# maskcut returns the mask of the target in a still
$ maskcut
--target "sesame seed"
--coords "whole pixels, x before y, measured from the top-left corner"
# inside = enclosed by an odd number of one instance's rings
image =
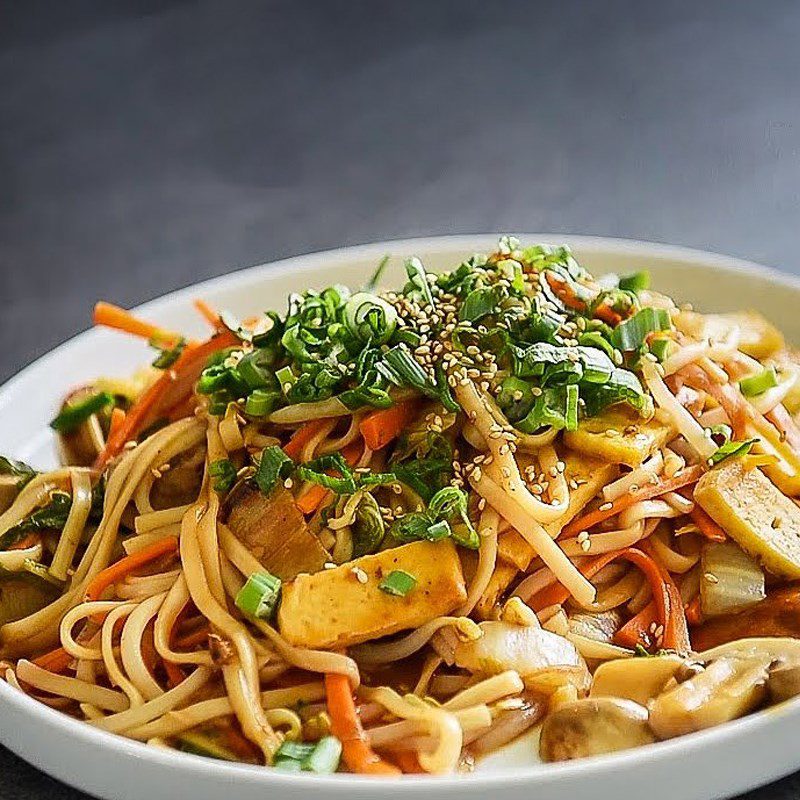
[[[712,573],[706,572],[703,577],[708,582],[716,585],[719,581],[718,577]]]
[[[600,505],[598,510],[600,511],[604,511],[611,510],[613,507],[613,503],[609,502],[607,502]]]

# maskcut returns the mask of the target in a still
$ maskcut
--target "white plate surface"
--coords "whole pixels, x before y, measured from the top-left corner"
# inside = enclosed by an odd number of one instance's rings
[[[476,775],[382,781],[344,775],[326,777],[283,775],[263,768],[232,764],[156,749],[96,730],[33,701],[0,681],[0,742],[47,773],[96,796],[117,800],[166,800],[180,796],[201,800],[261,800],[268,795],[300,799],[312,791],[321,800],[402,796],[407,798],[486,797],[490,791],[494,800],[535,796],[539,800],[569,800],[590,795],[598,800],[617,800],[621,796],[647,796],[648,800],[679,797],[683,800],[725,797],[755,787],[800,768],[800,754],[795,743],[800,724],[800,703],[791,703],[706,732],[612,756],[556,765],[535,764],[533,740],[523,740],[483,761]],[[497,242],[496,234],[396,241],[314,254],[245,270],[165,296],[140,308],[142,315],[167,327],[202,336],[204,329],[190,303],[197,296],[243,317],[267,309],[284,310],[288,293],[338,282],[358,287],[385,253],[393,256],[384,280],[387,285],[402,283],[402,259],[417,254],[431,270],[449,268],[474,251],[489,252]],[[755,307],[768,315],[794,343],[800,341],[800,281],[756,265],[731,258],[662,245],[600,238],[533,234],[520,237],[526,242],[570,243],[578,260],[595,273],[651,270],[654,287],[707,312]],[[97,330],[81,334],[24,370],[0,389],[0,452],[44,468],[55,464],[53,441],[47,424],[66,388],[99,375],[126,375],[149,358],[142,343],[109,331]]]

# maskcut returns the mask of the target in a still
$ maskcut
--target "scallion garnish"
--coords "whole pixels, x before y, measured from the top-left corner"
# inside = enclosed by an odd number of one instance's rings
[[[756,439],[750,439],[745,441],[729,441],[722,445],[713,453],[709,459],[710,465],[715,465],[728,458],[742,456],[750,452],[751,448],[760,440]]]
[[[675,343],[669,338],[654,338],[649,345],[649,350],[656,358],[661,364],[671,355],[676,351],[677,347]]]
[[[175,363],[182,353],[186,345],[186,340],[182,338],[172,345],[166,346],[156,337],[153,337],[149,342],[151,346],[161,351],[152,364],[153,367],[158,369],[165,370],[170,368]]]
[[[281,585],[281,580],[267,571],[252,573],[245,584],[235,597],[235,605],[244,613],[259,619],[267,620],[272,617],[276,609],[280,597]]]
[[[341,741],[335,736],[330,735],[322,738],[315,744],[285,740],[276,753],[273,764],[276,769],[292,772],[307,771],[319,774],[333,774],[338,768],[342,751]]]
[[[382,591],[393,596],[404,597],[416,587],[417,580],[413,575],[403,570],[393,570],[378,584],[378,588]]]
[[[283,392],[287,394],[298,379],[297,377],[289,366],[285,366],[277,370],[276,377]]]
[[[746,377],[739,381],[739,388],[744,396],[749,397],[760,395],[769,389],[778,386],[778,379],[776,371],[774,367],[768,367],[761,372],[751,376]]]
[[[640,310],[633,316],[619,324],[612,332],[612,344],[620,350],[628,352],[637,350],[643,344],[650,333],[672,329],[669,313],[666,309],[647,307]]]
[[[219,459],[209,464],[208,471],[209,476],[214,479],[212,483],[212,487],[216,492],[221,493],[227,492],[235,483],[237,475],[237,471],[232,462],[228,459]]]
[[[294,469],[294,463],[279,446],[275,445],[263,449],[255,474],[253,478],[263,495],[269,495],[280,480],[287,477]]]
[[[107,392],[97,392],[76,402],[67,402],[59,414],[50,422],[50,427],[60,433],[69,433],[77,428],[90,417],[114,402],[113,396]]]
[[[648,289],[650,285],[650,274],[646,271],[641,271],[629,275],[620,277],[618,285],[620,289],[628,291],[636,292]]]
[[[433,306],[433,299],[428,281],[426,272],[422,263],[416,256],[405,260],[405,267],[409,280],[403,292],[408,296],[418,299],[423,307],[428,306]]]
[[[267,389],[254,389],[247,397],[245,403],[244,412],[247,416],[256,417],[263,417],[270,414],[280,400],[280,395],[275,391]]]
[[[359,292],[350,298],[344,308],[344,320],[353,336],[365,342],[371,342],[379,345],[388,341],[394,332],[397,324],[397,313],[394,307],[378,296],[367,292]]]

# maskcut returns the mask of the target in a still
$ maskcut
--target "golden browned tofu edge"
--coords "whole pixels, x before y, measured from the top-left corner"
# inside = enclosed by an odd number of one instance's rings
[[[341,648],[416,627],[451,611],[466,599],[466,589],[458,553],[451,540],[436,543],[420,541],[359,558],[333,569],[324,570],[313,575],[301,575],[285,586],[278,616],[279,631],[293,645],[324,649]],[[416,577],[417,585],[404,597],[389,594],[379,589],[380,582],[393,570],[403,570]]]
[[[757,468],[746,470],[740,459],[731,459],[709,472],[700,479],[694,493],[695,500],[745,551],[757,559],[772,573],[790,578],[800,578],[800,509],[787,497]]]

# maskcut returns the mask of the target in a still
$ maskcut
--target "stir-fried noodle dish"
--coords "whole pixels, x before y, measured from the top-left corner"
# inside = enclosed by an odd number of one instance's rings
[[[289,771],[383,775],[469,771],[483,757],[529,731],[530,760],[558,761],[631,748],[722,724],[800,693],[800,467],[800,359],[771,324],[755,312],[704,315],[650,288],[647,274],[591,276],[564,247],[530,246],[504,236],[494,254],[477,255],[436,276],[414,257],[405,263],[406,282],[395,291],[379,289],[382,267],[359,291],[336,285],[289,296],[286,313],[266,312],[245,320],[196,302],[211,331],[207,340],[191,340],[100,302],[94,322],[149,340],[156,360],[130,378],[106,377],[70,390],[53,422],[63,467],[44,473],[11,458],[0,458],[0,675],[13,687],[96,728],[155,746]]]

